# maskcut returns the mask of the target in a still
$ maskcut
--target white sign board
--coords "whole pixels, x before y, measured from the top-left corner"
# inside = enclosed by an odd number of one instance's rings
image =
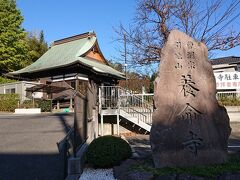
[[[225,89],[240,89],[240,72],[222,72],[218,73],[214,73],[214,74],[216,81],[216,89],[220,89],[218,90]]]
[[[33,92],[32,95],[33,98],[42,98],[43,96],[43,92]]]

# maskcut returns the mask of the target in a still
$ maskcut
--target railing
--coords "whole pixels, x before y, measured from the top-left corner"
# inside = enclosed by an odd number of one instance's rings
[[[101,99],[101,103],[100,101],[101,107],[99,108],[106,109],[111,108],[111,109],[115,108],[117,109],[118,108],[126,112],[133,117],[139,118],[137,119],[148,124],[152,124],[152,119],[153,105],[152,100],[153,94],[134,94],[129,91],[118,86],[102,86],[100,87]]]
[[[140,94],[133,94],[136,96],[141,99],[142,99],[143,102],[146,102],[152,105],[153,105],[153,98],[154,94],[152,93],[144,93]]]
[[[230,98],[233,99],[240,99],[240,91],[225,91],[221,92],[217,92],[216,96],[218,100]]]
[[[120,90],[119,92],[119,87],[117,86],[101,86],[100,89],[99,94],[100,92],[100,104],[102,109],[111,108],[118,108],[119,94]]]

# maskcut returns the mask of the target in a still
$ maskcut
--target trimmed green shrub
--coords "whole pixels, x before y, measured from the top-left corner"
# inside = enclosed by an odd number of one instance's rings
[[[35,106],[34,107],[37,108],[41,108],[41,112],[50,112],[51,110],[51,101],[49,100],[36,99],[34,100],[35,102],[34,101]],[[33,108],[33,103],[32,100],[26,100],[19,106],[22,108]]]
[[[37,100],[36,102],[36,106],[39,108],[41,108],[41,111],[44,112],[50,112],[51,110],[51,101],[49,100]]]
[[[0,94],[0,111],[14,112],[14,111],[18,106],[19,99],[19,95],[17,94]]]
[[[111,167],[115,165],[119,165],[121,161],[130,157],[132,153],[130,145],[124,140],[119,137],[112,136],[108,135],[109,136],[103,136],[93,140],[90,144],[87,150],[86,155],[87,161],[91,164],[96,167],[104,168],[107,167]]]
[[[20,103],[20,108],[26,108],[26,109],[34,107],[33,106],[33,102],[30,100],[25,100],[21,105]]]
[[[229,96],[231,97],[221,97],[218,99],[219,103],[220,104],[224,106],[240,106],[240,98],[238,97],[233,97]]]

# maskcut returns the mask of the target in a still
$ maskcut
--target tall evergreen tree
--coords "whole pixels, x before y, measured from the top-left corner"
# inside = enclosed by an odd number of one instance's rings
[[[15,0],[0,0],[0,72],[1,74],[7,72],[17,70],[26,66],[28,60],[27,59],[27,45],[25,40],[26,34],[21,26],[23,19],[20,10],[17,9]]]
[[[32,32],[28,33],[27,37],[28,51],[28,55],[29,63],[35,62],[38,58],[39,58],[48,50],[48,46],[46,42],[45,43],[44,34],[42,30],[39,34]]]

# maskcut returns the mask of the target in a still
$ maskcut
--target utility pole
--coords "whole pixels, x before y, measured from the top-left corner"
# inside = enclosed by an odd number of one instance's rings
[[[125,82],[125,88],[128,89],[127,76],[127,58],[126,45],[126,35],[124,32],[124,50],[125,64],[124,63],[125,69],[125,79],[126,77]]]

